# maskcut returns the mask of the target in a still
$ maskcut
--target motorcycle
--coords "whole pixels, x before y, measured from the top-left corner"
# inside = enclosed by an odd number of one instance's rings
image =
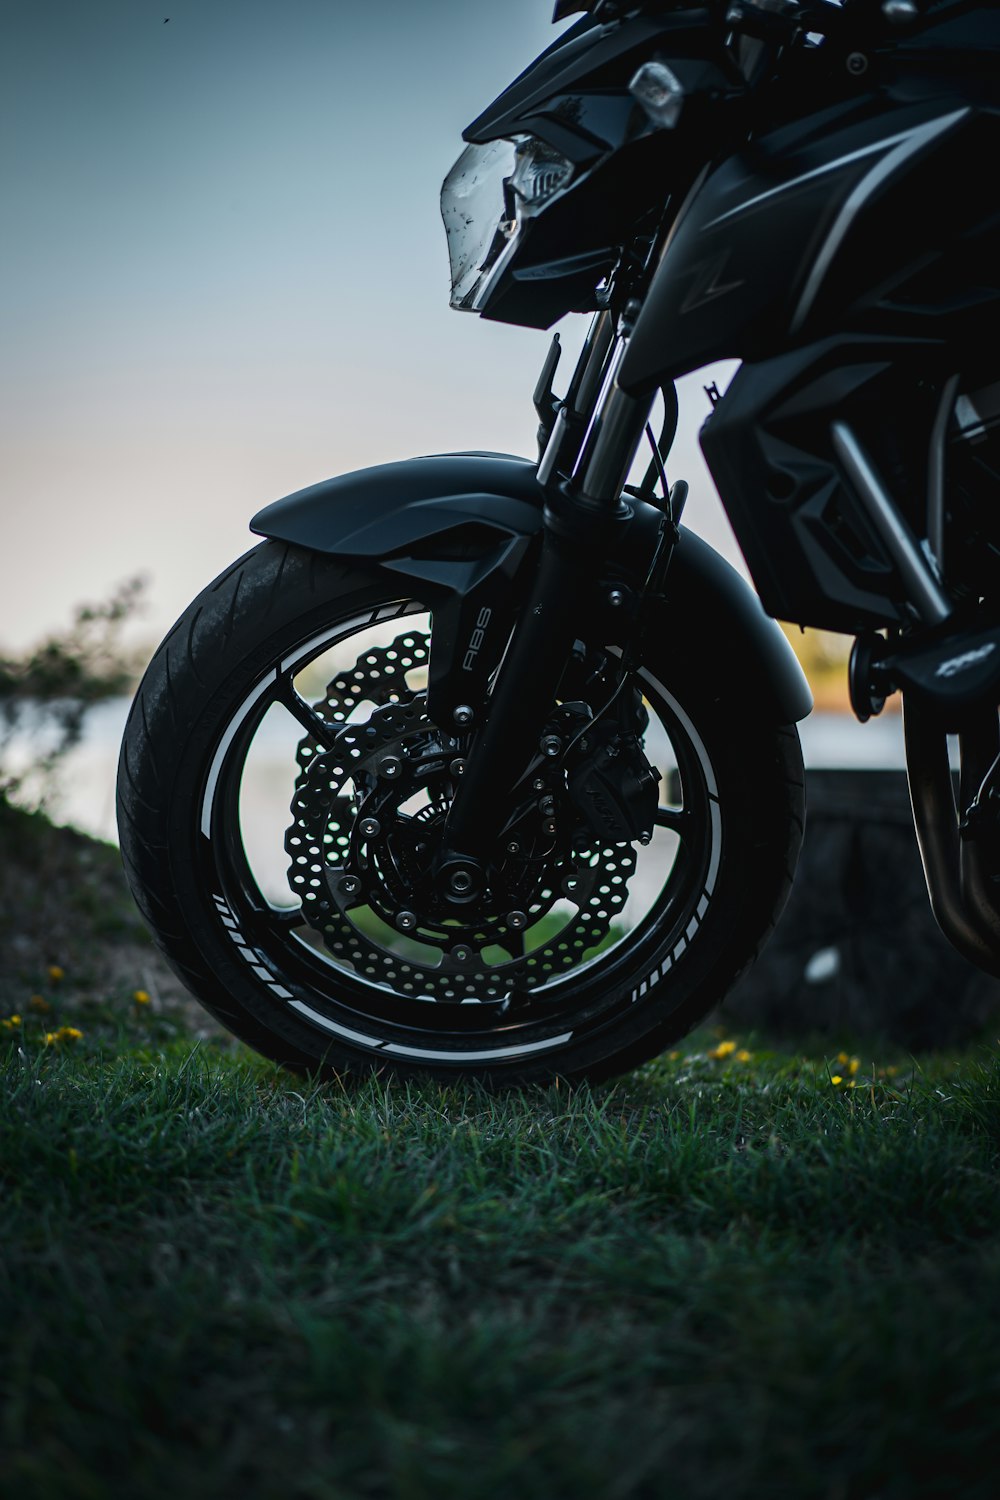
[[[976,965],[1000,975],[1000,525],[995,499],[1000,450],[1000,223],[988,168],[1000,131],[1000,9],[953,0],[724,0],[690,8],[656,0],[561,0],[554,19],[578,18],[474,122],[441,194],[456,309],[537,329],[578,311],[592,320],[564,395],[556,397],[557,334],[536,387],[539,458],[472,452],[423,457],[334,478],[267,506],[250,524],[264,540],[198,595],[159,648],[140,685],[124,736],[118,784],[121,849],[134,894],[165,956],[203,1004],[251,1047],[296,1069],[475,1077],[494,1085],[610,1076],[659,1053],[709,1013],[754,959],[785,904],[803,832],[804,776],[797,727],[812,697],[776,619],[852,634],[851,703],[863,722],[901,691],[913,812],[933,909],[945,934]],[[758,593],[681,523],[687,485],[667,472],[677,423],[676,378],[724,357],[743,363],[705,422],[700,441]],[[289,748],[273,882],[247,829],[253,756],[277,722]],[[949,765],[948,735],[962,750],[957,792]]]

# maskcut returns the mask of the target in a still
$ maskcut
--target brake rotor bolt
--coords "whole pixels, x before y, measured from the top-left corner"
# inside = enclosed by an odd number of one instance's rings
[[[846,64],[848,72],[853,76],[861,76],[868,70],[868,59],[866,55],[860,52],[851,52],[846,59]]]
[[[526,927],[527,923],[527,916],[523,911],[515,910],[508,913],[506,920],[507,925],[511,930],[520,931]]]
[[[398,913],[396,920],[396,924],[399,929],[405,932],[410,931],[416,927],[417,923],[416,915],[412,912],[404,910]]]
[[[543,792],[546,788],[546,782],[540,778],[536,778],[532,784],[533,790],[537,792]]]
[[[452,761],[449,768],[452,774],[456,777],[461,777],[464,773],[466,763],[464,759],[459,757]]]
[[[625,596],[622,590],[618,589],[611,589],[607,596],[607,602],[610,607],[615,608],[619,608],[624,602]]]
[[[383,758],[378,764],[378,770],[380,775],[387,779],[394,779],[400,775],[402,768],[401,760],[398,757],[389,755]]]
[[[453,720],[456,725],[463,727],[471,724],[474,718],[474,712],[471,706],[467,705],[457,705],[453,711]]]
[[[459,945],[452,949],[452,956],[457,962],[464,963],[468,962],[472,956],[472,952],[467,946]]]
[[[540,746],[542,752],[545,756],[550,758],[558,756],[562,748],[562,741],[558,736],[552,735],[546,735],[541,739]]]
[[[346,876],[340,882],[340,891],[346,896],[351,896],[357,894],[361,887],[361,882],[359,878],[355,876]]]
[[[520,844],[515,840],[510,840],[506,846],[506,852],[510,855],[514,855],[520,852]]]
[[[367,838],[376,838],[380,832],[380,824],[377,819],[370,817],[366,817],[361,820],[359,824],[359,828],[362,835]]]

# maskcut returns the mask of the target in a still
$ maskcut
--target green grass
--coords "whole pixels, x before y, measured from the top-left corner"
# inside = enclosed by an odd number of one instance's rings
[[[479,1497],[868,1497],[995,1496],[1000,1404],[1000,1200],[997,1193],[1000,1068],[995,1048],[959,1059],[857,1063],[755,1051],[747,1060],[718,1056],[709,1037],[610,1088],[490,1096],[477,1089],[373,1081],[313,1086],[237,1051],[195,1046],[139,1006],[123,1027],[110,1010],[90,1012],[80,1041],[44,1044],[52,1013],[0,1032],[5,1101],[0,1122],[0,1492],[19,1497],[154,1496]]]

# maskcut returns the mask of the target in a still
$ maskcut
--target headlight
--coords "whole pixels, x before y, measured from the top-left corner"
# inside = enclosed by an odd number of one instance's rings
[[[516,218],[531,217],[551,202],[568,185],[573,173],[572,164],[544,142],[527,136],[516,140],[515,165],[509,184],[515,200]]]
[[[573,165],[543,142],[530,136],[468,146],[447,176],[441,192],[441,211],[447,235],[452,278],[451,305],[457,309],[481,311],[491,288],[514,254],[522,223],[538,214],[565,190],[573,176]]]

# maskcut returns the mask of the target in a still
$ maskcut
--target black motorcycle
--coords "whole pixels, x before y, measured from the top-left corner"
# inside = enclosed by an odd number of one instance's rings
[[[949,0],[832,4],[817,0],[730,0],[691,8],[649,0],[558,4],[555,19],[585,11],[472,125],[442,193],[455,307],[507,322],[544,328],[573,310],[593,317],[564,396],[553,395],[558,337],[536,387],[540,459],[474,452],[419,458],[333,479],[268,506],[250,524],[265,540],[208,587],[179,619],[146,671],[126,729],[119,774],[120,842],[135,896],[171,964],[214,1015],[257,1050],[296,1068],[463,1074],[499,1083],[612,1074],[660,1052],[714,1007],[751,962],[778,918],[792,882],[805,813],[797,723],[812,706],[807,686],[773,617],[852,634],[851,702],[862,721],[902,690],[913,811],[935,914],[968,959],[1000,975],[1000,508],[1000,232],[995,167],[1000,140],[1000,9]],[[666,475],[677,418],[674,379],[725,356],[743,363],[702,429],[703,448],[760,596],[681,523],[686,485]],[[263,743],[287,745],[287,774],[270,851],[249,830],[250,771]],[[946,743],[959,734],[962,769],[956,800]]]

